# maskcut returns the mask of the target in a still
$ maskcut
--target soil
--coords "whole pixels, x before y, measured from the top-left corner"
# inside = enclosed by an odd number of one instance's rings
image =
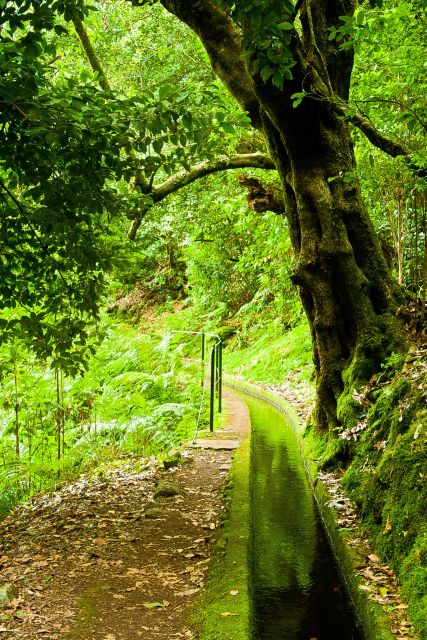
[[[41,495],[0,522],[0,584],[14,584],[16,596],[0,610],[0,639],[35,640],[39,638],[49,640],[174,640],[195,638],[196,634],[187,621],[196,594],[202,589],[208,572],[213,544],[225,510],[223,493],[234,451],[229,449],[188,448],[184,452],[180,464],[166,471],[151,461],[130,459],[120,460],[112,470],[93,477],[84,476],[50,495]],[[249,428],[247,407],[236,395],[224,391],[227,420],[224,430],[213,435],[229,441],[243,438]],[[178,482],[181,494],[153,499],[157,483],[166,478]],[[153,517],[145,517],[146,509]]]

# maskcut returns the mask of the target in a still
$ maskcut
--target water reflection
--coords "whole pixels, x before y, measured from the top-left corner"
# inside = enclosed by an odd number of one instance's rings
[[[342,596],[340,584],[330,550],[319,522],[312,495],[302,463],[295,435],[280,413],[272,407],[245,397],[250,409],[252,425],[251,464],[251,562],[253,613],[253,640],[360,640],[355,624]]]

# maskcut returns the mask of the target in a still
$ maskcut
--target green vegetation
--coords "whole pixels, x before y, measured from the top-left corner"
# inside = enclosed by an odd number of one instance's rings
[[[343,478],[343,485],[359,508],[363,523],[379,554],[399,575],[404,595],[410,603],[410,612],[422,635],[427,633],[427,524],[425,514],[427,495],[425,479],[427,472],[426,446],[427,442],[427,410],[426,406],[427,386],[427,374],[425,365],[419,357],[409,356],[401,371],[393,376],[396,365],[400,369],[402,364],[397,357],[391,361],[384,375],[392,379],[376,392],[376,402],[367,414],[366,427],[354,447],[354,456]]]
[[[397,570],[419,629],[425,630],[426,543],[425,538],[425,338],[427,311],[427,213],[425,183],[425,2],[419,0],[299,1],[203,1],[196,3],[167,0],[89,5],[83,0],[3,0],[0,15],[0,514],[17,502],[118,456],[158,454],[186,439],[192,431],[200,398],[199,366],[190,360],[200,354],[198,338],[173,339],[169,331],[202,330],[219,334],[226,345],[226,370],[241,377],[302,396],[311,412],[305,435],[307,450],[320,469],[343,469],[346,489],[358,505],[368,535],[374,539],[378,553]]]
[[[0,514],[6,513],[18,501],[58,485],[94,468],[101,469],[104,463],[113,464],[118,458],[130,455],[141,459],[140,464],[144,464],[144,456],[163,454],[182,442],[190,439],[194,431],[201,398],[201,388],[198,380],[199,366],[181,358],[186,345],[177,338],[174,345],[163,343],[162,336],[142,334],[130,326],[105,321],[103,328],[104,339],[91,363],[89,370],[81,377],[74,379],[64,376],[61,372],[43,369],[22,347],[2,350],[2,409],[0,425]],[[206,402],[200,424],[202,430],[208,423]]]
[[[230,344],[232,351],[227,357],[226,370],[240,375],[245,379],[265,383],[280,384],[289,377],[295,386],[304,384],[309,385],[313,372],[308,324],[303,319],[302,322],[279,336],[277,324],[272,322],[269,326],[258,327],[257,331],[252,330],[247,339],[252,343],[247,346],[240,346],[246,342],[244,336],[240,332],[235,342]]]
[[[148,272],[151,292],[175,297],[190,286],[195,298],[216,304],[221,315],[255,304],[285,306],[292,283],[299,286],[315,352],[317,397],[314,419],[323,430],[341,423],[335,412],[340,395],[348,396],[356,382],[363,382],[402,343],[394,313],[401,296],[395,293],[389,267],[394,267],[399,284],[407,284],[424,311],[426,294],[424,194],[421,179],[424,170],[422,34],[425,9],[419,0],[352,3],[345,9],[335,1],[328,11],[320,4],[314,22],[311,8],[298,3],[218,3],[201,8],[201,15],[169,1],[90,7],[82,0],[64,3],[6,2],[1,18],[2,61],[7,72],[2,76],[1,147],[2,236],[5,244],[0,294],[4,304],[0,325],[4,341],[25,337],[35,354],[74,375],[90,358],[90,325],[99,315],[112,273],[121,286],[126,284],[125,261]],[[183,189],[209,213],[198,235],[193,210],[176,201],[175,214],[164,216],[164,201]],[[237,169],[247,172],[237,180],[249,193],[250,212],[238,216],[230,184],[218,178],[218,173]],[[146,242],[129,261],[130,243],[122,237],[126,220],[131,220],[130,239],[159,213],[155,242]],[[407,187],[395,189],[389,164],[378,174],[379,152],[401,158],[400,177]],[[360,182],[383,236],[383,252],[359,195]],[[360,171],[354,162],[349,125],[359,146]],[[405,81],[394,82],[394,64],[405,70]],[[282,216],[286,211],[289,234],[284,238]],[[392,65],[387,56],[391,46],[397,51]],[[387,210],[386,221],[379,216],[382,204]],[[315,71],[307,75],[307,66],[314,65]],[[215,78],[209,62],[225,87]],[[211,36],[218,28],[222,38]]]

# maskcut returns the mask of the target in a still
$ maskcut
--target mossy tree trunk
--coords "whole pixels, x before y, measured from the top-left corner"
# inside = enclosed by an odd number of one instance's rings
[[[342,402],[341,412],[337,412],[337,403],[346,386],[346,398],[358,382],[363,383],[379,368],[382,361],[396,346],[401,339],[394,315],[394,285],[371,222],[361,197],[358,181],[354,178],[355,160],[347,124],[328,112],[309,113],[310,104],[307,109],[290,109],[286,116],[290,125],[280,131],[266,114],[265,126],[272,151],[283,182],[290,233],[297,261],[292,280],[299,288],[303,305],[310,324],[317,381],[316,423],[324,428],[338,425],[352,416],[345,411],[352,403]]]
[[[191,27],[201,38],[215,70],[242,106],[250,113],[254,126],[264,131],[272,157],[282,179],[288,223],[297,261],[293,281],[299,288],[304,308],[310,324],[317,381],[316,423],[321,429],[332,428],[352,420],[351,395],[354,386],[367,380],[377,370],[384,359],[402,340],[395,318],[394,285],[370,219],[363,202],[355,169],[355,161],[348,123],[345,118],[353,60],[352,49],[341,51],[335,41],[329,41],[330,28],[340,25],[340,15],[352,15],[355,3],[351,0],[305,0],[298,4],[302,36],[294,29],[290,46],[293,54],[292,78],[280,89],[251,72],[242,55],[242,32],[229,16],[213,1],[162,0],[163,5]],[[387,140],[361,118],[361,128],[373,129],[364,132],[387,152],[396,151],[394,142]],[[292,95],[304,91],[308,96],[294,109]],[[353,114],[351,121],[358,124]]]

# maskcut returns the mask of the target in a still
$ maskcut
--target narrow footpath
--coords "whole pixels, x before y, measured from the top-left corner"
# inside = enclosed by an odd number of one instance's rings
[[[0,608],[0,639],[35,640],[175,640],[196,638],[188,623],[188,616],[195,596],[203,587],[208,570],[213,543],[224,511],[223,493],[233,455],[233,448],[223,449],[221,445],[235,447],[249,430],[249,415],[245,403],[232,393],[224,391],[227,419],[225,427],[214,435],[213,450],[206,441],[185,450],[178,465],[167,470],[151,465],[145,460],[126,459],[114,469],[96,477],[83,477],[51,494],[42,495],[16,510],[0,523],[0,587],[8,585],[10,600]]]

